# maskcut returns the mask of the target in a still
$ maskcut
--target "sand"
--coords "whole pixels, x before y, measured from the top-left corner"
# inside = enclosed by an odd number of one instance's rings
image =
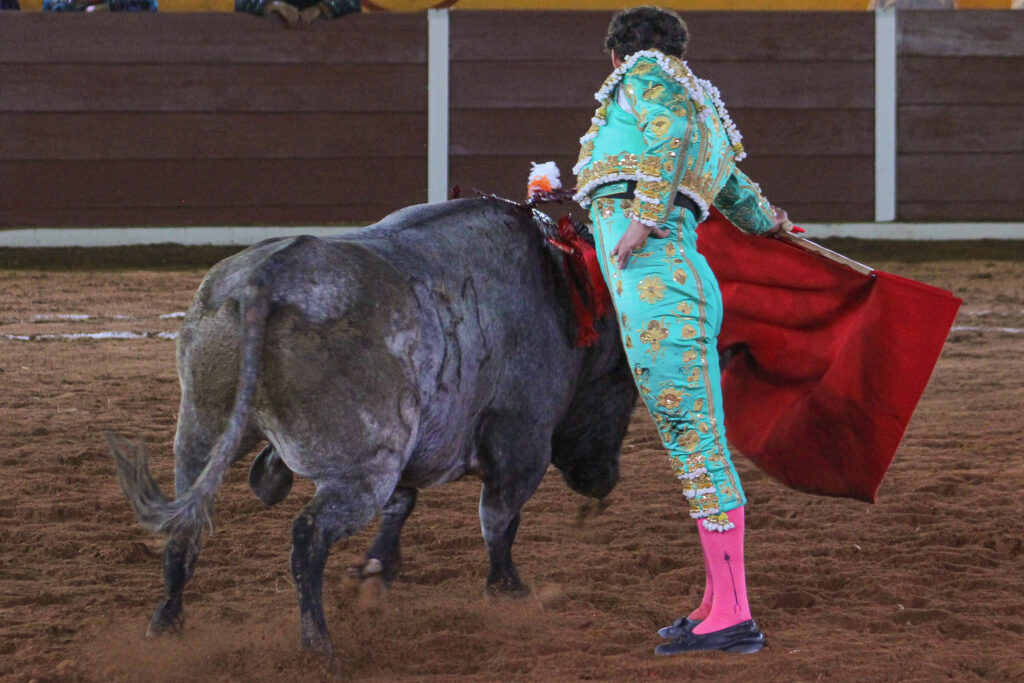
[[[372,528],[338,544],[327,567],[327,617],[345,677],[360,680],[618,680],[653,679],[849,681],[926,680],[1024,680],[1024,504],[1024,260],[961,259],[886,261],[872,265],[955,291],[966,302],[874,506],[792,492],[736,457],[749,498],[746,559],[752,611],[768,638],[763,652],[748,656],[714,654],[655,657],[655,630],[698,604],[704,579],[697,534],[645,410],[637,410],[624,446],[621,481],[602,514],[577,522],[581,498],[567,489],[553,469],[525,508],[514,555],[534,597],[522,601],[490,601],[482,595],[487,562],[476,513],[480,484],[470,479],[424,492],[403,536],[405,561],[400,577],[386,594],[347,583],[345,568],[359,559],[372,538]],[[331,677],[321,663],[300,651],[296,597],[288,566],[291,520],[312,493],[308,482],[298,481],[288,500],[268,510],[245,485],[248,458],[231,469],[217,503],[214,535],[208,538],[186,595],[186,629],[181,637],[147,640],[142,635],[161,593],[160,542],[138,527],[118,487],[100,433],[112,429],[144,440],[164,490],[171,489],[172,447],[178,397],[172,337],[205,268],[161,263],[158,271],[105,265],[94,267],[0,266],[0,678],[13,681],[202,680],[317,680]]]

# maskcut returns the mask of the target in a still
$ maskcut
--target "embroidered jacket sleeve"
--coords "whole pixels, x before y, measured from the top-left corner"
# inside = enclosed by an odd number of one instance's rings
[[[685,118],[674,114],[667,104],[675,87],[655,60],[641,59],[625,74],[619,87],[620,104],[623,97],[636,118],[645,146],[638,160],[638,178],[633,207],[625,212],[628,217],[654,228],[664,222],[671,208],[676,192],[676,161],[687,127]]]
[[[774,214],[773,209],[756,184],[736,166],[714,201],[715,206],[736,226],[745,232],[752,234],[764,234],[774,227]]]

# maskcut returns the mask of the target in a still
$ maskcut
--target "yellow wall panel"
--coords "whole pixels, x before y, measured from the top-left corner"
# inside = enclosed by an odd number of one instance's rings
[[[459,0],[452,9],[520,9],[543,10],[547,9],[616,10],[626,7],[654,4],[683,11],[718,10],[821,10],[848,11],[864,10],[867,6],[867,0],[662,0],[658,2],[639,0],[578,0],[574,2],[553,0]],[[391,4],[401,4],[402,0],[391,0]],[[379,4],[390,4],[385,0]]]

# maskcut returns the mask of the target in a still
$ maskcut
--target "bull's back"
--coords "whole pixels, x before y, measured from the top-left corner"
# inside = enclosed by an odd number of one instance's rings
[[[383,467],[400,468],[406,453],[401,446],[415,426],[417,392],[409,360],[418,337],[416,309],[411,293],[397,271],[377,255],[358,244],[327,241],[308,236],[263,242],[217,265],[205,278],[186,317],[179,343],[179,372],[182,376],[183,400],[198,410],[223,414],[233,381],[240,373],[238,348],[243,326],[257,324],[244,318],[243,312],[254,297],[266,297],[263,339],[258,386],[254,396],[252,427],[273,442],[292,471],[314,478],[330,467],[340,444],[333,441],[344,438],[350,457],[370,463],[384,458]]]

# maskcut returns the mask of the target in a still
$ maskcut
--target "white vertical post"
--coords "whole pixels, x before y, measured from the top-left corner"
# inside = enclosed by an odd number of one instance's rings
[[[428,95],[427,190],[427,202],[443,202],[448,198],[449,126],[449,11],[446,9],[428,10]]]
[[[875,9],[875,222],[895,221],[897,213],[897,14],[895,8]]]

